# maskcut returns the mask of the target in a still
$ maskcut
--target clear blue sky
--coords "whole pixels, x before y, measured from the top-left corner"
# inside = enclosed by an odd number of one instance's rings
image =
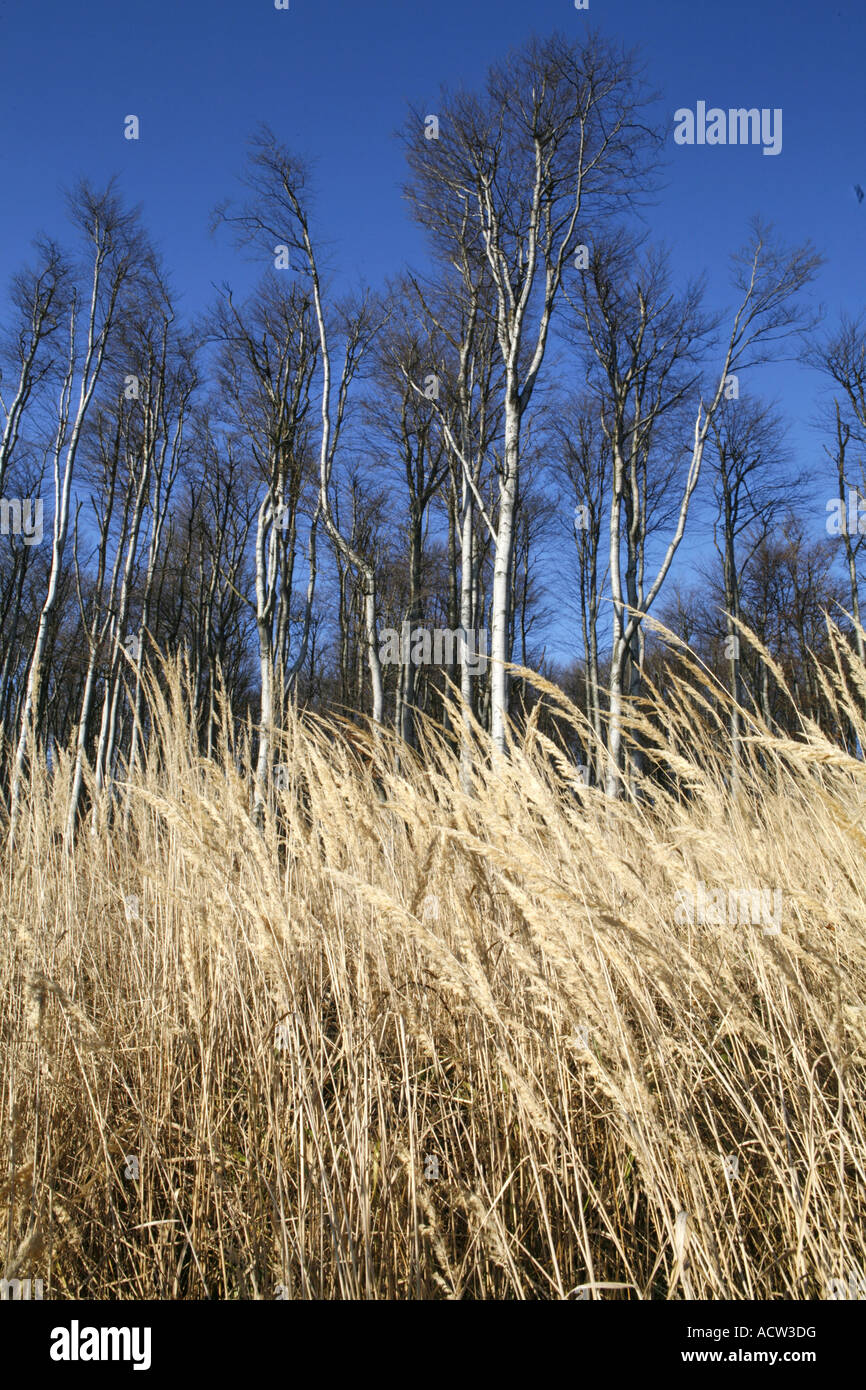
[[[866,6],[847,0],[735,0],[707,5],[691,0],[590,0],[589,11],[575,11],[572,0],[427,0],[291,0],[290,11],[276,11],[272,0],[74,0],[0,0],[0,281],[24,259],[37,229],[67,238],[60,189],[82,173],[97,183],[116,171],[127,198],[143,204],[146,224],[162,251],[187,314],[203,308],[223,278],[242,291],[254,277],[223,236],[213,241],[206,230],[213,205],[233,192],[247,137],[258,120],[268,121],[285,142],[316,162],[316,232],[329,243],[331,266],[375,285],[424,253],[420,236],[407,217],[400,191],[404,163],[394,134],[409,102],[434,112],[439,83],[476,85],[490,61],[533,32],[579,32],[590,25],[640,47],[672,133],[674,110],[704,100],[708,105],[783,108],[783,153],[765,157],[759,147],[679,147],[668,137],[666,188],[649,216],[651,231],[670,245],[681,277],[709,268],[713,301],[724,303],[728,253],[744,239],[748,217],[757,211],[793,242],[809,236],[828,259],[816,290],[831,316],[866,306],[866,201],[858,205],[852,185],[866,185]],[[813,377],[790,366],[741,385],[779,398],[791,416],[799,463],[818,456],[819,440],[807,427],[815,408]],[[132,112],[141,118],[141,140],[123,139],[123,118]]]

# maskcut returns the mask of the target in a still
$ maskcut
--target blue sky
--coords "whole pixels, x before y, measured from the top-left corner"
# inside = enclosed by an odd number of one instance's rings
[[[737,0],[703,7],[690,0],[590,0],[589,11],[576,11],[572,0],[438,0],[421,4],[400,0],[291,0],[290,11],[276,11],[272,0],[148,0],[146,6],[105,0],[0,0],[0,281],[6,282],[39,229],[67,238],[60,190],[82,173],[97,183],[115,172],[128,199],[142,203],[146,221],[190,315],[206,307],[214,284],[226,279],[240,292],[255,278],[224,237],[209,238],[208,219],[214,204],[233,192],[248,135],[259,120],[269,122],[288,146],[313,159],[316,173],[315,229],[339,275],[377,285],[408,261],[421,262],[424,248],[400,197],[405,165],[394,133],[409,103],[435,112],[439,83],[478,85],[489,62],[533,32],[579,32],[590,25],[639,47],[668,125],[666,186],[648,217],[652,234],[670,245],[676,273],[683,278],[708,268],[712,302],[726,303],[727,255],[744,240],[748,217],[759,212],[793,242],[810,237],[828,260],[815,289],[831,317],[866,306],[866,201],[858,205],[852,185],[866,185],[866,6],[800,0]],[[700,100],[710,105],[783,108],[783,149],[776,158],[757,147],[679,147],[673,143],[673,112]],[[776,397],[790,416],[798,464],[816,460],[821,442],[808,425],[816,409],[814,377],[799,367],[763,369],[740,388]],[[139,142],[123,140],[123,118],[133,112],[142,122]]]

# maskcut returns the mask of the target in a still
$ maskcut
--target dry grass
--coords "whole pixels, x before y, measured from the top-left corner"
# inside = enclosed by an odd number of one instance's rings
[[[505,765],[493,766],[478,732],[473,790],[431,734],[422,767],[400,765],[388,743],[370,747],[389,793],[384,806],[339,729],[311,719],[291,723],[276,758],[292,770],[260,836],[252,825],[246,755],[226,738],[214,763],[196,756],[180,678],[153,696],[152,762],[122,792],[111,830],[86,828],[68,861],[56,834],[63,826],[70,767],[35,769],[21,837],[0,865],[0,1226],[6,1277],[43,1277],[47,1297],[124,1298],[648,1298],[826,1298],[828,1281],[864,1272],[864,982],[866,978],[866,768],[812,732],[781,745],[752,721],[738,798],[729,795],[715,714],[696,690],[665,699],[658,759],[677,773],[679,790],[612,805],[583,787],[533,725]],[[782,932],[768,936],[760,925],[677,921],[676,893],[700,882],[714,888],[781,888]],[[864,677],[840,653],[835,697],[856,721]]]

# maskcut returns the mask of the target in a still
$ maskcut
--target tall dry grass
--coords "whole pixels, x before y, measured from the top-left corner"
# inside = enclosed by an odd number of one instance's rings
[[[226,734],[213,763],[197,756],[184,684],[176,671],[151,693],[151,761],[122,788],[117,806],[65,856],[61,839],[71,766],[34,768],[25,819],[0,877],[0,1226],[6,1277],[43,1277],[47,1298],[817,1298],[864,1268],[864,983],[866,979],[866,767],[805,725],[801,739],[780,742],[751,718],[737,796],[730,794],[718,711],[697,669],[642,728],[668,778],[614,804],[585,788],[534,722],[500,765],[477,730],[472,788],[431,731],[421,763],[407,765],[385,741],[368,744],[389,798],[381,804],[366,767],[335,724],[295,718],[283,732],[278,758],[290,771],[260,835],[251,821],[247,756]],[[681,920],[676,892],[706,887],[782,889],[782,928]],[[866,680],[836,641],[838,671],[826,688],[866,742],[861,710]]]

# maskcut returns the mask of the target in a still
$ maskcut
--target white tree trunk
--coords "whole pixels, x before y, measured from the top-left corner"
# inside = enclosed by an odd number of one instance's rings
[[[509,646],[509,612],[514,544],[514,528],[520,440],[520,407],[514,389],[508,392],[506,406],[504,457],[500,493],[495,552],[491,619],[490,730],[494,747],[499,754],[505,751],[509,687],[509,676],[505,665],[512,658]]]

